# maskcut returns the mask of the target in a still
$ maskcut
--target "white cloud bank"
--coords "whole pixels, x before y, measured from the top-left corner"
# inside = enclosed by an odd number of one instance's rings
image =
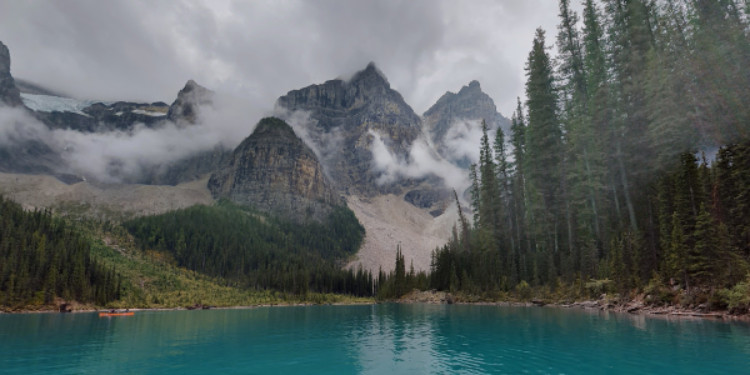
[[[136,123],[129,131],[117,130],[93,133],[88,133],[67,129],[50,129],[21,108],[0,107],[0,145],[19,144],[24,141],[37,140],[46,144],[54,151],[58,152],[67,165],[60,167],[60,172],[73,173],[89,179],[107,183],[137,180],[143,173],[203,151],[210,151],[218,146],[231,149],[238,145],[244,138],[250,135],[261,116],[262,111],[240,98],[217,94],[213,100],[213,104],[199,107],[197,124],[184,126],[165,120],[151,127]]]
[[[433,175],[442,179],[446,188],[455,190],[460,193],[466,190],[470,185],[468,178],[467,171],[456,166],[437,155],[427,141],[422,137],[417,138],[412,145],[406,161],[390,152],[381,135],[373,130],[369,130],[372,141],[371,148],[375,170],[381,173],[377,183],[383,184],[393,182],[400,177],[415,178],[421,178]]]

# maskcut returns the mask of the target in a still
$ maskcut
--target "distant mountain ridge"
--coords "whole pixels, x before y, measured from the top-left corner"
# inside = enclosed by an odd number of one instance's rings
[[[435,149],[427,150],[436,163],[442,158],[464,168],[467,160],[452,157],[448,150],[451,134],[466,127],[466,123],[487,120],[491,128],[507,128],[507,120],[498,113],[492,100],[474,80],[457,93],[447,93],[420,118],[374,64],[370,64],[348,80],[336,79],[290,91],[276,100],[278,119],[268,118],[261,120],[254,131],[234,151],[221,146],[191,154],[178,160],[144,169],[139,176],[123,178],[122,182],[155,185],[175,185],[204,178],[201,186],[209,191],[213,199],[225,199],[297,221],[320,220],[334,207],[350,205],[369,233],[365,240],[366,259],[358,263],[371,270],[392,268],[392,251],[400,244],[411,244],[402,251],[422,270],[429,266],[429,255],[442,238],[447,239],[457,214],[450,190],[434,172],[414,170],[412,153],[417,144],[434,145]],[[82,133],[129,132],[138,124],[156,129],[172,122],[180,132],[199,125],[202,110],[213,105],[214,93],[191,80],[186,83],[172,103],[84,102],[52,95],[41,86],[27,87],[21,95],[10,74],[9,57],[0,53],[0,104],[19,108],[51,129],[65,129]],[[67,183],[78,183],[82,178],[61,176],[68,171],[57,150],[50,149],[43,141],[31,141],[22,144],[0,145],[0,173],[36,173],[56,176]],[[383,159],[412,169],[410,173],[384,170]],[[393,221],[388,215],[401,215],[401,221]]]
[[[370,195],[385,193],[393,190],[392,186],[377,184],[380,173],[373,169],[373,154],[371,149],[374,132],[382,137],[389,152],[398,157],[406,159],[411,146],[416,138],[421,134],[421,121],[399,93],[391,88],[387,80],[371,62],[364,70],[357,73],[348,81],[337,79],[291,91],[277,100],[277,106],[289,111],[304,111],[309,113],[309,120],[305,126],[313,148],[319,151],[321,158],[338,190],[354,194]]]

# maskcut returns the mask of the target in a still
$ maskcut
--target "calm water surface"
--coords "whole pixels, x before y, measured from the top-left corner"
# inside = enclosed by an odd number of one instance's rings
[[[134,317],[100,318],[95,314],[46,314],[0,315],[0,374],[206,374],[410,374],[433,373],[481,374],[485,373],[578,374],[750,374],[750,324],[717,322],[703,320],[655,319],[619,314],[550,308],[531,308],[484,306],[387,305],[365,306],[329,306],[261,308],[240,310],[137,312]]]

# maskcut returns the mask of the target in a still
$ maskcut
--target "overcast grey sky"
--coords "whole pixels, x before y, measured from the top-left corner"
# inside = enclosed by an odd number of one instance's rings
[[[82,98],[112,100],[173,101],[179,90],[189,78],[214,90],[246,98],[257,108],[271,109],[276,99],[290,90],[338,77],[347,77],[373,60],[419,115],[447,91],[456,91],[473,79],[477,79],[505,116],[510,117],[517,96],[523,96],[524,65],[536,28],[542,26],[547,32],[548,44],[553,44],[556,32],[558,5],[556,0],[425,0],[385,1],[281,0],[269,1],[201,0],[165,1],[159,0],[42,0],[0,1],[0,39],[11,49],[12,75]],[[572,0],[577,10],[581,1]]]

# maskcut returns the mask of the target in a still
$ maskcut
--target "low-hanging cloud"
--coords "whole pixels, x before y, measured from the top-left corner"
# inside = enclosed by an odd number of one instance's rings
[[[241,98],[216,94],[212,104],[199,107],[197,123],[186,126],[165,120],[151,127],[141,124],[135,124],[128,130],[116,130],[92,133],[86,133],[70,129],[50,129],[22,108],[0,107],[0,145],[18,144],[23,141],[35,140],[45,143],[67,163],[59,168],[61,173],[73,173],[92,180],[108,183],[139,180],[144,173],[180,160],[200,152],[212,150],[218,147],[231,150],[243,139],[252,133],[263,112]]]
[[[337,127],[331,128],[326,131],[310,131],[317,128],[316,120],[312,118],[310,111],[298,110],[291,111],[278,105],[274,110],[273,115],[282,119],[290,125],[296,134],[304,143],[310,147],[324,167],[325,173],[328,173],[327,165],[341,152],[345,140],[342,130]]]
[[[477,78],[507,116],[515,106],[516,96],[523,92],[524,72],[523,67],[537,27],[541,25],[547,30],[550,42],[554,37],[558,11],[558,2],[547,0],[479,0],[468,3],[449,0],[313,1],[154,0],[150,1],[136,0],[37,0],[33,1],[5,1],[0,4],[0,14],[7,14],[0,23],[0,39],[9,46],[14,63],[14,75],[77,97],[101,100],[165,100],[189,77],[220,91],[236,93],[271,106],[277,97],[287,91],[361,69],[374,60],[419,114],[447,90]],[[570,5],[580,10],[580,1]]]
[[[457,120],[451,126],[445,134],[443,143],[444,145],[443,151],[446,157],[451,160],[460,160],[465,159],[473,163],[478,163],[479,159],[481,140],[482,135],[481,120]]]
[[[11,146],[32,140],[40,140],[49,138],[49,129],[43,124],[32,117],[28,111],[20,107],[8,107],[0,105],[0,146]]]
[[[381,174],[376,182],[383,184],[396,181],[399,177],[414,178],[421,178],[433,175],[442,179],[446,188],[462,192],[466,190],[470,185],[467,172],[437,155],[427,141],[422,137],[416,138],[410,149],[406,160],[391,152],[380,134],[373,130],[369,130],[369,134],[372,140],[370,149],[373,155],[373,168]]]
[[[381,185],[395,182],[402,178],[408,178],[419,179],[432,176],[438,177],[442,181],[445,188],[455,189],[459,192],[463,192],[469,187],[468,172],[445,159],[436,153],[434,146],[430,144],[428,138],[423,136],[418,137],[409,148],[406,158],[392,152],[386,144],[385,136],[370,128],[368,134],[372,156],[372,168],[380,177],[375,181]],[[281,107],[275,109],[274,115],[285,120],[294,130],[296,134],[310,147],[324,166],[325,171],[331,162],[340,156],[345,140],[341,130],[337,126],[324,131],[317,126],[316,120],[311,117],[311,112],[302,110],[290,111]],[[481,137],[481,127],[477,126],[480,130],[478,134],[469,133],[455,141],[455,147],[468,153],[474,152],[478,153],[479,137]],[[476,135],[476,140],[471,139],[471,134]]]

